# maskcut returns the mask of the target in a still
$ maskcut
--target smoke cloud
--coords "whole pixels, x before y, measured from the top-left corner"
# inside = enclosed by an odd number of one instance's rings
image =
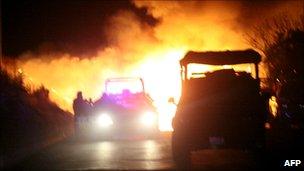
[[[145,8],[148,14],[154,17],[159,22],[154,25],[150,25],[142,21],[132,10],[121,10],[109,17],[103,32],[106,36],[109,46],[99,48],[95,55],[84,57],[73,55],[68,52],[54,52],[50,51],[38,53],[32,52],[27,52],[20,56],[17,67],[21,68],[28,83],[38,86],[42,84],[49,89],[51,98],[56,102],[64,109],[72,111],[72,102],[75,97],[77,91],[83,91],[85,97],[95,99],[100,97],[104,88],[104,83],[105,79],[111,77],[136,76],[143,77],[148,92],[156,101],[165,102],[169,96],[179,97],[180,91],[179,65],[178,60],[189,50],[217,50],[240,49],[251,48],[244,39],[243,35],[250,27],[250,25],[254,24],[265,18],[286,10],[294,14],[296,11],[301,9],[301,2],[297,1],[258,3],[230,1],[221,2],[216,1],[133,1],[134,5],[138,8]]]

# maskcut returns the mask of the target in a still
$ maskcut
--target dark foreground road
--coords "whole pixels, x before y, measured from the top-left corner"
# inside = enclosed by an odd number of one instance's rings
[[[57,144],[47,148],[38,153],[27,158],[12,169],[19,170],[171,170],[176,169],[172,160],[171,152],[170,137],[165,135],[164,137],[153,140],[140,139],[107,141],[82,142],[69,140]],[[250,153],[242,152],[234,150],[204,150],[192,153],[192,168],[202,170],[245,170],[260,169],[255,167],[257,165],[256,161]]]
[[[170,138],[160,138],[155,140],[135,139],[108,141],[81,141],[83,142],[69,140],[52,146],[28,158],[12,169],[19,170],[169,170],[174,168],[171,155]]]

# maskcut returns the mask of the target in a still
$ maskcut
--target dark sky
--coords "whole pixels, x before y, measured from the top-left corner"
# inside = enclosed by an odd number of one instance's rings
[[[81,54],[94,53],[98,47],[107,45],[107,43],[103,34],[103,27],[106,22],[108,17],[115,14],[119,10],[125,9],[134,11],[144,22],[148,22],[148,24],[155,24],[156,22],[152,17],[146,15],[146,9],[137,9],[130,1],[118,1],[84,0],[71,0],[39,1],[31,1],[5,0],[2,3],[2,21],[3,51],[4,55],[15,57],[28,50],[37,50],[38,47],[46,44],[56,49],[78,55]]]
[[[80,55],[93,56],[97,48],[108,45],[104,33],[104,29],[109,17],[114,15],[118,10],[131,10],[144,22],[151,25],[157,24],[159,20],[155,19],[151,16],[147,15],[147,10],[143,8],[141,9],[136,8],[133,3],[127,0],[46,0],[42,1],[34,0],[2,0],[1,10],[2,28],[2,48],[5,56],[15,57],[28,50],[40,51],[36,49],[43,49],[48,48],[69,53],[73,55]],[[257,20],[262,20],[269,11],[275,9],[281,5],[291,4],[294,1],[269,1],[265,2],[261,1],[237,1],[241,2],[241,6],[238,19],[239,27],[245,29]]]

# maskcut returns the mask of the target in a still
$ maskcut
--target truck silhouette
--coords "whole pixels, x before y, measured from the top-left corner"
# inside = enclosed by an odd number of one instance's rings
[[[188,166],[190,162],[191,151],[214,148],[231,148],[246,149],[258,151],[264,147],[264,123],[265,111],[260,93],[260,85],[258,64],[261,60],[260,55],[252,49],[240,51],[224,51],[216,52],[212,51],[204,52],[195,52],[191,51],[186,54],[184,58],[180,60],[182,84],[182,94],[179,102],[177,105],[177,110],[172,122],[173,131],[172,136],[172,150],[173,158],[177,165],[183,167]],[[196,73],[191,73],[190,68],[191,64],[206,64],[215,66],[220,69],[212,72]],[[237,71],[231,67],[227,67],[227,65],[234,66],[239,64],[252,64],[254,72],[250,73],[243,71]]]

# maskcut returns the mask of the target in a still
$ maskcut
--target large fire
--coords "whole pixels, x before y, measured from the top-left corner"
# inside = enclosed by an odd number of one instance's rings
[[[141,22],[135,14],[131,11],[119,11],[109,19],[109,24],[106,29],[106,33],[111,44],[107,47],[99,50],[96,55],[86,58],[77,56],[73,56],[68,53],[43,53],[38,55],[34,53],[29,52],[22,55],[18,64],[24,75],[27,84],[38,87],[42,84],[50,90],[50,97],[62,108],[72,112],[72,102],[76,95],[76,91],[83,91],[85,98],[92,98],[93,101],[99,98],[103,92],[105,79],[112,77],[129,77],[131,76],[142,77],[145,82],[146,90],[154,100],[160,114],[160,130],[165,131],[171,130],[171,120],[174,115],[175,110],[175,106],[167,102],[169,97],[179,98],[181,89],[179,61],[188,50],[216,50],[239,49],[249,48],[243,39],[241,34],[235,27],[235,21],[238,15],[236,8],[238,8],[237,4],[229,3],[193,3],[167,1],[163,2],[155,1],[135,1],[134,3],[138,8],[146,6],[150,15],[161,20],[155,27]]]

